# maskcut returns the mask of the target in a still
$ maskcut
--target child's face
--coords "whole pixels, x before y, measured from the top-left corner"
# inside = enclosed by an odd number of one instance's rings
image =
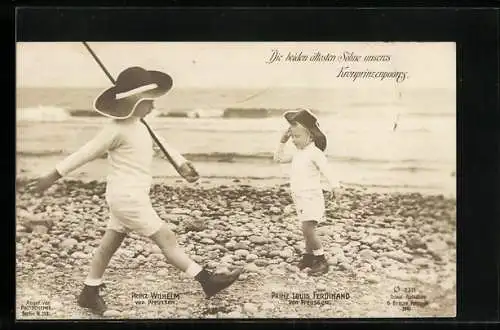
[[[295,146],[299,149],[303,149],[312,142],[312,138],[310,132],[306,128],[299,124],[295,124],[291,126],[291,134],[292,140]]]
[[[154,101],[152,100],[143,100],[139,102],[136,107],[133,115],[137,117],[142,118],[151,112],[154,108]]]

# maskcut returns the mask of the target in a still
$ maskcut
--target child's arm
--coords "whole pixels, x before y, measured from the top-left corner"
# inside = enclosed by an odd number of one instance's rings
[[[318,149],[314,149],[316,150],[313,153],[313,158],[312,160],[315,165],[327,180],[330,186],[330,188],[333,192],[333,189],[339,187],[340,184],[336,177],[335,177],[333,172],[331,168],[328,163],[327,159],[324,153]]]
[[[115,147],[119,144],[119,133],[117,127],[113,125],[108,125],[101,130],[95,137],[75,152],[56,165],[57,172],[62,176],[64,176],[76,169],[93,160],[100,156],[107,151]]]
[[[176,149],[166,141],[163,137],[158,134],[155,134],[158,139],[168,153],[176,164],[178,166],[180,166],[185,163],[188,162],[186,158]],[[158,148],[160,147],[156,146],[154,147]]]
[[[288,163],[292,161],[292,156],[288,155],[285,155],[284,150],[286,143],[290,137],[291,133],[289,128],[282,136],[278,147],[274,154],[273,159],[275,162],[280,163]]]
[[[52,171],[40,177],[28,185],[28,189],[32,189],[36,192],[40,193],[47,189],[56,181],[60,178],[66,175],[77,168],[94,159],[116,146],[119,144],[118,136],[118,132],[115,127],[110,125],[101,130],[95,137],[82,147],[59,163],[55,167]]]

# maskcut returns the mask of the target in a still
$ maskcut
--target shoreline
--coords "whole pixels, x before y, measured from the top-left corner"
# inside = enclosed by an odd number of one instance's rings
[[[288,188],[288,182],[286,178],[257,178],[235,177],[231,178],[221,177],[200,178],[197,183],[189,183],[179,177],[168,176],[164,177],[155,176],[151,185],[162,184],[178,188],[192,188],[205,190],[220,187],[228,187],[249,186],[254,188],[267,189],[279,186],[284,186]],[[403,187],[378,187],[366,186],[350,183],[345,184],[341,183],[341,190],[349,190],[369,194],[404,194],[417,193],[426,196],[442,196],[448,199],[456,200],[456,196],[451,194],[447,195],[435,189],[418,189]],[[104,177],[93,177],[87,173],[80,173],[80,175],[68,176],[60,179],[58,183],[76,181],[84,183],[94,182],[101,183],[107,182]],[[32,180],[34,176],[18,176],[16,179],[16,185],[21,181]]]
[[[213,188],[224,185],[231,186],[247,185],[265,188],[269,188],[288,184],[288,178],[286,172],[281,169],[277,170],[275,165],[267,166],[263,165],[247,164],[194,163],[201,176],[197,183],[189,183],[179,176],[167,161],[157,158],[153,163],[153,184],[165,184],[178,187],[192,187],[206,189]],[[396,177],[392,183],[381,179],[377,182],[359,182],[359,176],[355,171],[339,173],[340,185],[346,189],[363,191],[367,193],[419,193],[423,195],[442,195],[447,198],[456,199],[456,185],[453,179],[447,178],[426,184],[421,183],[418,176],[413,177],[410,185],[399,183]],[[16,181],[32,179],[53,169],[60,157],[55,156],[51,157],[16,157]],[[61,179],[61,181],[78,180],[85,182],[95,181],[106,182],[106,174],[103,170],[107,165],[107,159],[95,159]],[[325,189],[329,186],[323,181]],[[275,166],[271,173],[271,166]],[[225,175],[220,175],[221,171]],[[262,173],[266,173],[265,177]]]

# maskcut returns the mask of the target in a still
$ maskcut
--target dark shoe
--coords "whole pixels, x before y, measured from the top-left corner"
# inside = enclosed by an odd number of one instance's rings
[[[329,269],[329,266],[324,256],[324,255],[320,256],[315,256],[309,275],[314,276],[320,276],[320,275],[328,273]]]
[[[99,289],[103,288],[104,285],[95,286],[91,286],[85,285],[77,300],[79,306],[84,308],[88,308],[94,313],[101,315],[106,311],[107,307],[103,299],[99,294]]]
[[[312,254],[304,254],[298,264],[299,271],[300,270],[302,270],[313,265],[314,257]]]
[[[207,270],[202,270],[203,275],[201,275],[202,279],[199,280],[205,293],[207,298],[209,298],[213,296],[228,287],[236,281],[241,273],[242,273],[242,269],[238,269],[228,274],[212,274],[206,271]]]

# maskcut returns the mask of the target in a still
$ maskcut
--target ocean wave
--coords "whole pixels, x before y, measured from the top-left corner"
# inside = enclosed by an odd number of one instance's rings
[[[18,109],[16,113],[17,121],[26,122],[60,122],[69,120],[71,118],[71,114],[65,109],[60,107],[46,106],[40,106],[34,107],[22,108]]]
[[[209,162],[232,163],[268,163],[272,162],[273,156],[272,152],[243,153],[235,152],[221,152],[195,153],[183,153],[184,157],[189,160],[195,162]],[[328,155],[327,157],[330,161],[338,163],[357,164],[390,165],[400,164],[402,166],[395,166],[387,167],[386,170],[391,171],[408,171],[412,172],[423,171],[434,171],[434,168],[420,166],[421,161],[414,159],[391,160],[387,159],[374,159],[355,157],[343,157]],[[26,157],[48,157],[50,156],[69,155],[69,152],[61,150],[19,150],[16,155]],[[162,157],[161,153],[158,151],[155,157]],[[105,154],[99,158],[106,158]]]
[[[40,157],[61,156],[66,156],[70,154],[60,149],[58,150],[42,150],[36,151],[32,150],[26,151],[16,151],[16,155],[18,156],[27,157]]]
[[[418,172],[429,172],[436,171],[436,169],[427,167],[411,166],[407,166],[409,167],[392,167],[387,170],[392,171],[399,171]]]
[[[282,116],[285,112],[291,109],[260,108],[223,108],[221,109],[183,109],[165,110],[159,109],[151,114],[153,117],[190,118],[196,119],[197,118],[263,118],[278,117]],[[68,112],[72,117],[94,117],[101,115],[91,109],[69,109]],[[318,110],[311,110],[318,115]]]
[[[410,117],[456,117],[456,113],[446,112],[410,112],[406,114],[405,115],[405,116]]]
[[[167,117],[190,118],[265,118],[282,116],[288,109],[259,108],[226,108],[222,109],[182,109],[160,112],[156,117]]]
[[[355,187],[366,188],[381,188],[388,189],[386,188],[407,189],[412,189],[416,190],[423,189],[429,189],[433,190],[441,188],[440,186],[434,185],[426,185],[404,184],[376,184],[362,183],[346,182],[342,182],[345,184],[349,186]]]

